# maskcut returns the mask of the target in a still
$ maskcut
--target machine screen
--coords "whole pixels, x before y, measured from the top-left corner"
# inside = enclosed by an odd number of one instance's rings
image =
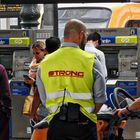
[[[111,78],[116,78],[118,75],[118,54],[116,53],[106,53],[105,56],[107,69],[108,73],[108,77]]]
[[[13,56],[9,54],[5,55],[6,54],[1,55],[3,54],[0,54],[0,65],[1,63],[4,67],[5,65],[5,67],[7,71],[8,77],[11,78],[12,74],[12,68],[13,60]]]

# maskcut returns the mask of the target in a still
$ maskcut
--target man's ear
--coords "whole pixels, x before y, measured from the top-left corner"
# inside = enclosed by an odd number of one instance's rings
[[[97,39],[96,41],[94,41],[95,48],[96,47],[98,47],[99,43]]]
[[[80,42],[81,42],[84,36],[84,32],[82,30],[79,35],[79,38]]]

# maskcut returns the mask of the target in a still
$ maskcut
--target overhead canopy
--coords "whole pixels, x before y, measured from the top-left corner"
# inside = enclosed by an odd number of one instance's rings
[[[63,3],[99,3],[108,2],[106,3],[115,2],[130,2],[130,0],[1,0],[1,4],[47,4],[48,2],[48,4]]]

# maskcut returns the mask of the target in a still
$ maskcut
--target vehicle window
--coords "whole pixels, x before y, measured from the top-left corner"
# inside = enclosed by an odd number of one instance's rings
[[[70,19],[74,18],[77,19],[78,19],[84,22],[85,24],[86,22],[87,28],[106,28],[108,25],[109,19],[110,21],[111,14],[111,10],[106,8],[100,8],[96,7],[90,8],[80,8],[76,7],[78,8],[59,8],[58,11],[58,29],[59,29],[58,33],[60,38],[63,36],[63,32],[65,23]]]
[[[126,23],[125,27],[132,27],[136,28],[140,27],[140,20],[130,20]]]

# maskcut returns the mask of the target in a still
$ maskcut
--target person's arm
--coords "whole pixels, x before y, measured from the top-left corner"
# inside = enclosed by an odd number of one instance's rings
[[[98,113],[103,104],[104,103],[95,103],[95,113]]]
[[[40,104],[40,100],[39,93],[37,87],[35,87],[34,92],[34,96],[33,100],[31,113],[30,118],[36,121],[38,120],[37,114],[37,110]]]
[[[135,100],[132,104],[128,105],[126,108],[118,109],[117,108],[117,113],[119,117],[122,117],[123,114],[127,114],[134,110],[136,110],[140,109],[140,96],[139,98]]]
[[[95,103],[95,111],[96,113],[100,110],[101,106],[105,103],[107,99],[106,92],[106,86],[105,77],[103,75],[103,71],[102,66],[98,59],[96,57],[94,60],[93,74],[94,78],[93,94],[94,101]]]
[[[36,82],[37,86],[40,98],[41,101],[44,106],[46,106],[46,94],[45,89],[40,76],[40,67],[38,67],[37,73],[36,77],[37,75]]]
[[[102,64],[105,76],[106,79],[107,77],[107,70],[106,65],[105,56],[103,52],[101,52],[100,59],[101,64]]]
[[[129,110],[136,110],[140,109],[140,97],[138,98],[129,106]]]

